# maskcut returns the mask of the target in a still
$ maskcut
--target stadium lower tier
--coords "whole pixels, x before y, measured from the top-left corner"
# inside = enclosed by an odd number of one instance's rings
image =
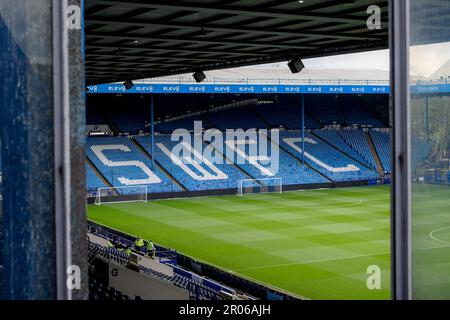
[[[133,186],[145,186],[147,193],[151,194],[205,191],[214,190],[237,190],[243,181],[252,181],[253,185],[264,185],[267,180],[269,185],[274,186],[274,181],[279,181],[282,186],[316,185],[377,180],[390,173],[390,154],[389,133],[376,131],[365,134],[362,130],[317,130],[305,133],[304,138],[300,131],[282,131],[278,134],[271,132],[267,134],[262,132],[251,134],[247,132],[236,133],[232,136],[218,131],[208,137],[199,137],[187,132],[177,137],[169,135],[155,135],[153,148],[151,136],[87,137],[87,179],[88,193],[93,197],[99,188],[116,187],[114,193],[125,194],[131,192]],[[420,159],[426,159],[432,149],[423,142],[424,146]],[[382,164],[384,171],[377,169],[377,161]]]

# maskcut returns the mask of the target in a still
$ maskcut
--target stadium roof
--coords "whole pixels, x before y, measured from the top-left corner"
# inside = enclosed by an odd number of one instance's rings
[[[440,67],[431,77],[434,79],[445,78],[449,79],[450,77],[450,60],[448,60],[445,64]]]
[[[203,71],[289,60],[295,57],[308,58],[386,48],[388,47],[388,0],[360,0],[354,1],[332,0],[310,0],[298,1],[288,0],[129,0],[87,0],[85,13],[86,33],[86,76],[88,84],[115,82],[130,79],[141,79],[187,73],[199,70]],[[382,8],[383,27],[379,30],[368,30],[366,23],[368,17],[367,8],[371,5],[378,5]]]

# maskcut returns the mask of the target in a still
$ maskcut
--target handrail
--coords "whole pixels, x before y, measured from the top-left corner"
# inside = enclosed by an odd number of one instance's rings
[[[279,78],[223,78],[207,77],[203,83],[206,84],[274,84],[278,85],[283,84],[332,84],[334,85],[357,84],[365,85],[370,84],[377,84],[384,85],[389,84],[389,80],[370,80],[366,79],[362,80],[340,79],[301,79]],[[193,78],[185,77],[165,77],[163,78],[158,78],[146,79],[135,81],[136,84],[172,83],[181,84],[192,84],[196,83]]]
[[[285,84],[300,84],[315,85],[319,84],[342,85],[389,85],[391,81],[387,80],[354,79],[315,79],[307,78],[303,79],[281,78],[225,78],[207,77],[203,83],[206,84],[278,84],[276,85]],[[137,84],[171,83],[182,84],[194,84],[196,83],[194,79],[189,77],[165,77],[163,78],[156,78],[140,80],[134,82]],[[425,80],[418,80],[410,81],[412,85],[444,84],[450,84],[450,77],[446,78]]]

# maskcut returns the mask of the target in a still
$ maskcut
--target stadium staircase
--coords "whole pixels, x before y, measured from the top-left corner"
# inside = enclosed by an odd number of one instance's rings
[[[382,165],[379,155],[376,149],[370,133],[366,131],[364,134],[365,134],[366,139],[376,164],[378,173],[379,173],[381,177],[384,177],[385,176],[385,172]]]
[[[187,191],[188,189],[184,186],[168,172],[165,168],[160,165],[156,159],[155,160],[155,166],[156,166],[165,174],[170,178],[172,182],[176,185],[183,191]],[[134,138],[131,139],[132,142],[144,156],[148,158],[150,162],[152,161],[152,157],[149,152],[138,143]]]

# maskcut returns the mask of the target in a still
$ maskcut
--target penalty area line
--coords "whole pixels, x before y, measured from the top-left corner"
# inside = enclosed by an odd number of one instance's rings
[[[389,251],[377,253],[362,255],[356,255],[343,257],[327,259],[321,259],[304,261],[291,263],[282,264],[278,264],[263,266],[252,267],[236,269],[234,270],[235,272],[255,270],[262,269],[280,267],[285,267],[289,266],[302,265],[318,263],[345,260],[360,258],[376,256],[380,255],[391,254],[392,253]],[[434,249],[446,248],[450,247],[450,241],[446,245],[442,245],[433,247],[422,248],[415,251],[422,251]],[[443,229],[450,229],[449,227]]]
[[[356,255],[343,257],[327,259],[322,259],[310,260],[298,262],[282,264],[277,264],[265,266],[252,267],[246,268],[236,269],[236,271],[245,271],[262,269],[280,267],[291,266],[309,264],[319,263],[324,262],[328,262],[351,259],[368,257],[381,255],[390,254],[389,250],[388,252],[383,252],[371,254],[360,255]]]

